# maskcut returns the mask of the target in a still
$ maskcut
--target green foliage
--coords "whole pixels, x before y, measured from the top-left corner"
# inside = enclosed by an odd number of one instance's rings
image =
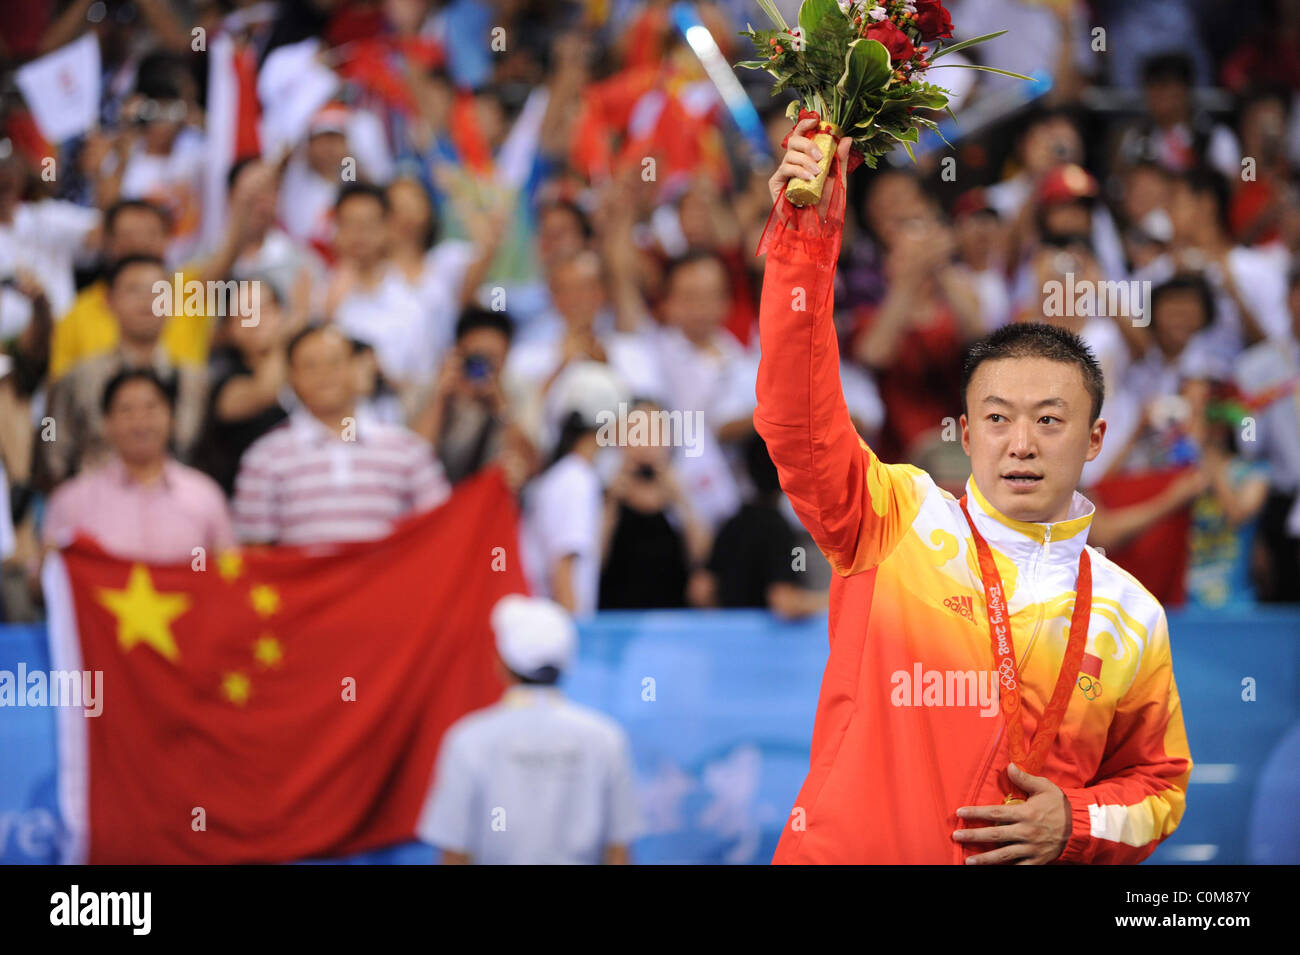
[[[875,168],[879,158],[900,143],[911,153],[911,144],[918,141],[919,126],[938,132],[937,123],[916,111],[947,109],[949,91],[909,75],[898,75],[887,49],[879,42],[862,38],[858,27],[840,10],[837,0],[804,0],[798,12],[798,27],[788,25],[770,0],[756,0],[772,22],[772,27],[742,31],[754,44],[760,58],[737,63],[738,67],[765,71],[773,77],[772,95],[792,90],[797,99],[786,115],[793,119],[801,108],[817,111],[824,122],[834,124],[851,136],[869,168]],[[928,55],[931,62],[941,56],[1001,36],[1006,30],[937,48]],[[972,65],[968,68],[1005,72]]]

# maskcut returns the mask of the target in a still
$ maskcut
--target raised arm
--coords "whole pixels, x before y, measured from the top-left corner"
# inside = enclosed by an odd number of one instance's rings
[[[883,465],[855,431],[841,390],[838,346],[833,320],[833,281],[841,234],[820,238],[787,233],[795,241],[777,243],[767,254],[760,312],[761,359],[758,373],[755,427],[765,441],[793,507],[836,572],[845,575],[869,570],[886,557],[907,530],[919,509],[918,470],[909,466]],[[814,167],[812,141],[802,134],[812,131],[813,121],[807,120],[797,125],[782,163],[770,183],[777,202],[786,202],[781,188],[793,177],[811,178]],[[849,140],[840,142],[838,165],[842,182],[847,166]],[[832,190],[828,183],[817,215],[824,223]]]

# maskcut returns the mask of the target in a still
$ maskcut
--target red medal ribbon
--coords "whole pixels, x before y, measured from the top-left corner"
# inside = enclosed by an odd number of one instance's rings
[[[992,647],[997,666],[1000,705],[1006,723],[1012,761],[1031,775],[1040,775],[1047,753],[1059,730],[1085,654],[1092,595],[1090,558],[1086,547],[1081,551],[1077,573],[1076,594],[1066,651],[1053,693],[1027,752],[1020,709],[1021,696],[1007,600],[991,549],[976,527],[963,496],[960,504],[974,538],[987,605]],[[1023,801],[1024,795],[1014,788],[1007,801]]]

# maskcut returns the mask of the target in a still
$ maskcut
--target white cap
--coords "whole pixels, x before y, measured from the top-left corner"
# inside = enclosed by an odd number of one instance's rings
[[[510,594],[498,601],[491,612],[491,625],[495,634],[497,650],[505,666],[515,673],[528,678],[547,666],[563,671],[569,666],[576,651],[577,641],[576,629],[571,617],[563,607],[549,599]]]

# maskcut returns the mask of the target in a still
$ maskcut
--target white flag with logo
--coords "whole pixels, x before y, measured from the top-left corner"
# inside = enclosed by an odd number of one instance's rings
[[[57,144],[89,130],[97,124],[101,92],[101,72],[100,51],[95,33],[89,31],[79,39],[19,68],[15,75],[16,81],[42,135],[52,143]]]

